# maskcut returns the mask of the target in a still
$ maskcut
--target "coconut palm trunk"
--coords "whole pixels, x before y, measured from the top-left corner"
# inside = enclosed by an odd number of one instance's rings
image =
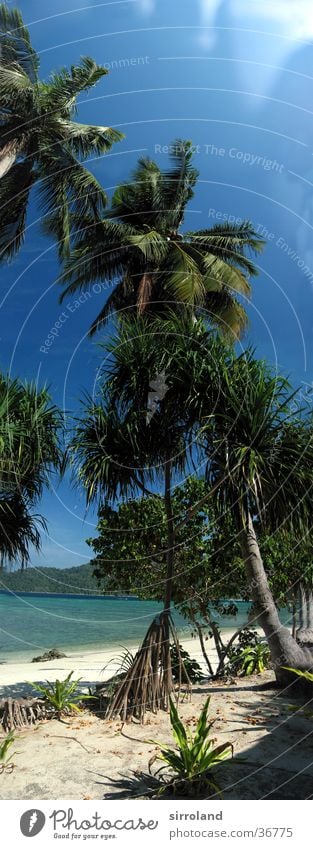
[[[246,527],[241,530],[240,535],[241,548],[252,598],[257,608],[259,622],[266,636],[269,646],[277,680],[281,683],[288,681],[290,676],[282,667],[286,666],[301,669],[313,668],[313,658],[308,649],[302,648],[291,635],[288,629],[280,621],[276,606],[270,589],[264,567],[258,542],[250,513],[248,513]]]
[[[179,642],[171,615],[171,605],[173,586],[175,546],[175,530],[173,509],[171,493],[172,471],[172,462],[168,455],[164,464],[164,502],[167,525],[166,573],[163,612],[155,617],[148,630],[141,646],[136,654],[132,664],[110,702],[105,716],[110,719],[118,715],[124,720],[134,718],[138,719],[143,722],[147,708],[155,713],[160,709],[168,710],[169,704],[169,697],[174,690],[172,671],[170,647],[171,641],[175,644],[177,652],[179,671],[178,694],[179,694],[182,681],[187,682],[187,689],[190,690],[190,681],[183,661],[181,657]]]
[[[166,686],[168,694],[173,690],[173,684],[170,651],[170,632],[169,625],[171,613],[170,612],[173,584],[174,562],[174,553],[175,537],[174,520],[171,493],[171,486],[172,466],[170,457],[168,456],[165,462],[164,473],[165,471],[165,480],[164,501],[167,524],[167,551],[166,556],[167,570],[166,575],[163,618],[165,635],[164,656],[166,661],[165,674],[167,683]]]
[[[0,179],[4,177],[10,170],[14,164],[19,151],[21,146],[16,139],[14,139],[4,145],[0,150]]]
[[[165,484],[164,501],[167,520],[167,570],[165,587],[164,612],[170,613],[170,609],[172,593],[173,576],[174,568],[174,551],[175,537],[174,520],[171,493],[171,459],[167,458],[165,465]]]

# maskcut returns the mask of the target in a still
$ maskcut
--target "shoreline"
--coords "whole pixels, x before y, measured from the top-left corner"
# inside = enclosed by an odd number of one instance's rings
[[[24,597],[24,596],[28,597],[61,598],[69,599],[70,598],[86,600],[84,599],[96,600],[101,599],[108,600],[139,601],[140,599],[138,596],[129,594],[111,593],[102,594],[90,593],[87,592],[78,594],[79,593],[60,593],[44,591],[21,591],[13,589],[0,589],[0,596],[5,596]]]
[[[57,678],[63,679],[73,670],[73,679],[80,678],[82,690],[111,677],[116,671],[118,665],[112,661],[124,651],[121,644],[115,643],[102,649],[92,647],[89,651],[86,647],[79,648],[66,654],[67,657],[33,663],[29,660],[8,661],[0,665],[0,697],[13,695],[17,697],[29,693],[31,689],[29,682],[53,681]],[[181,646],[189,652],[190,656],[198,661],[203,671],[207,671],[198,638],[186,637],[178,634]],[[206,650],[211,663],[214,667],[218,661],[213,638],[206,640]],[[135,653],[139,645],[132,642],[125,641],[124,647]],[[234,634],[234,629],[225,629],[223,635],[229,638]]]

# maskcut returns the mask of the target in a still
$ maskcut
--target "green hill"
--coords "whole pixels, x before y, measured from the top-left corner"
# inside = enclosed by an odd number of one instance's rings
[[[30,568],[14,571],[8,571],[4,569],[0,569],[0,590],[8,589],[18,592],[74,593],[79,594],[89,593],[97,595],[100,591],[96,580],[92,575],[92,567],[89,563],[79,566],[66,569],[48,568]]]

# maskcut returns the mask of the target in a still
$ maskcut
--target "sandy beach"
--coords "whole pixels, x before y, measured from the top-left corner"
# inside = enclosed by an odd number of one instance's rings
[[[262,675],[194,685],[190,701],[182,697],[179,707],[180,715],[192,730],[206,697],[211,694],[210,716],[215,719],[214,736],[218,744],[229,740],[234,746],[234,760],[219,767],[218,778],[225,799],[270,799],[308,798],[313,795],[313,721],[299,712],[290,712],[290,703],[299,707],[304,702],[276,689],[273,671],[269,670]],[[85,710],[78,716],[67,718],[65,723],[54,720],[43,721],[34,728],[16,735],[14,769],[0,774],[0,799],[96,799],[126,797],[133,793],[142,799],[146,785],[139,776],[147,772],[148,762],[157,749],[149,740],[171,743],[169,716],[161,711],[156,715],[147,713],[144,727],[134,722],[122,725],[121,721],[105,721]],[[45,663],[8,663],[0,667],[0,695],[22,696],[31,690],[27,681],[53,680],[63,678],[73,669],[75,676],[82,678],[81,685],[86,688],[110,676],[114,670],[113,665],[103,671],[104,666],[120,647],[115,650],[74,653],[63,659]],[[190,640],[183,643],[193,657],[202,658],[198,640]],[[214,663],[215,655],[212,643],[207,641],[209,657]]]
[[[23,661],[9,662],[0,665],[0,698],[7,695],[23,695],[31,689],[28,682],[54,681],[56,678],[63,679],[73,670],[73,678],[81,678],[81,688],[85,689],[111,677],[116,670],[116,663],[109,662],[125,651],[125,647],[118,644],[102,650],[95,650],[68,652],[66,657],[49,661],[32,663]],[[206,670],[198,639],[181,639],[181,643],[191,656],[199,662],[204,672]],[[205,644],[208,655],[213,667],[217,664],[217,657],[213,639],[208,639]],[[138,649],[138,645],[127,644],[127,648],[134,652]],[[224,631],[225,638],[232,635],[232,631]]]

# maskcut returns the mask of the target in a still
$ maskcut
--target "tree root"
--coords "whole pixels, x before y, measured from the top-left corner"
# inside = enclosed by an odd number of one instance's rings
[[[31,727],[36,725],[38,721],[51,717],[51,709],[45,704],[44,700],[36,699],[16,699],[8,698],[0,701],[0,715],[1,713],[0,724],[5,732],[13,731],[16,729],[22,729]]]
[[[105,717],[111,719],[120,716],[123,721],[133,718],[143,722],[147,709],[155,713],[160,709],[167,711],[169,706],[169,696],[176,691],[172,676],[170,649],[170,635],[177,648],[179,663],[179,681],[176,695],[178,699],[181,688],[183,673],[187,686],[187,691],[191,691],[190,681],[180,653],[179,644],[174,624],[168,612],[165,611],[154,619],[148,630],[141,647],[136,654],[133,662],[111,699],[106,710]]]

